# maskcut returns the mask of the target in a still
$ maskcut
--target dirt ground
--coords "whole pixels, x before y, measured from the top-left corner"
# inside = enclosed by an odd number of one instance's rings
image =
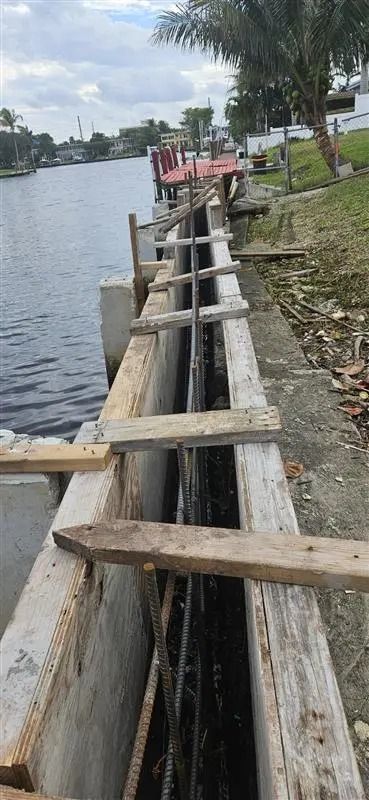
[[[290,481],[290,489],[301,530],[310,534],[369,539],[369,465],[368,461],[369,407],[369,336],[365,334],[369,326],[369,177],[363,193],[367,195],[366,206],[362,208],[362,187],[353,190],[356,200],[344,214],[340,198],[341,236],[334,222],[335,216],[324,203],[325,190],[296,199],[284,198],[274,203],[268,216],[251,220],[248,230],[248,241],[263,241],[274,244],[296,244],[305,246],[308,254],[304,260],[264,261],[252,266],[247,265],[239,275],[242,292],[250,305],[250,326],[260,371],[268,400],[279,407],[283,424],[281,448],[283,458],[301,465],[303,473]],[[359,592],[317,592],[319,604],[352,737],[366,792],[369,799],[369,596]],[[245,245],[245,219],[239,218],[231,223],[234,236],[233,248],[240,249]],[[299,299],[334,317],[329,319],[298,304]],[[311,268],[317,271],[285,279],[282,274]],[[282,304],[277,308],[282,299],[306,321],[301,322]],[[348,364],[353,366],[345,373],[333,371]],[[359,332],[346,327],[338,319],[358,328]],[[356,415],[342,409],[358,409]],[[360,219],[360,226],[356,229],[355,216]]]

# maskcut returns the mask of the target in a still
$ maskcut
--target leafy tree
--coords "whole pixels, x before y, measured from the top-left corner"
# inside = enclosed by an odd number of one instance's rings
[[[261,88],[252,88],[241,73],[233,86],[225,108],[225,114],[230,126],[230,130],[234,139],[240,141],[246,133],[265,130],[265,122],[270,127],[280,127],[291,123],[291,113],[283,93],[282,87],[277,83]]]
[[[16,157],[16,166],[18,171],[20,168],[18,147],[16,135],[16,128],[18,120],[22,121],[23,117],[19,114],[16,114],[14,109],[10,110],[4,107],[0,110],[0,126],[4,128],[8,128],[10,130],[13,141]]]
[[[92,135],[90,140],[92,156],[95,158],[102,157],[106,157],[108,154],[110,146],[110,142],[104,133],[98,132],[94,132]]]
[[[33,148],[33,135],[32,130],[29,129],[27,125],[18,125],[17,127],[20,134],[25,140],[27,144],[27,149],[30,155],[32,162],[34,169],[35,167],[35,162]]]
[[[314,129],[315,140],[329,167],[334,171],[335,152],[326,127],[326,97],[332,82],[333,70],[348,73],[357,68],[361,57],[368,61],[369,39],[368,32],[369,0],[299,0],[293,4],[288,0],[188,0],[174,10],[163,12],[159,17],[153,37],[155,43],[173,44],[191,50],[198,48],[244,73],[254,85],[261,87],[277,80],[284,81],[287,77],[286,97],[292,110],[298,112],[301,120]]]
[[[56,153],[56,146],[54,141],[51,135],[47,132],[43,132],[43,133],[36,135],[35,138],[37,140],[39,149],[39,153],[47,157],[55,157]]]
[[[198,148],[200,141],[199,123],[203,123],[203,128],[205,135],[209,126],[211,125],[214,114],[213,108],[207,106],[205,107],[187,107],[182,113],[182,118],[180,122],[181,127],[186,130],[190,134],[194,147]]]
[[[171,130],[171,128],[168,122],[164,120],[159,120],[157,126],[160,133],[161,134],[169,133]]]

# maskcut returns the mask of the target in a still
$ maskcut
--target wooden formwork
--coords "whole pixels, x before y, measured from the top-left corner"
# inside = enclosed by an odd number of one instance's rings
[[[119,797],[128,764],[143,692],[149,635],[146,605],[143,600],[141,570],[103,565],[88,567],[84,561],[56,547],[50,532],[38,557],[2,641],[2,667],[1,684],[3,727],[0,751],[0,783],[50,795],[107,800]],[[168,453],[160,451],[114,456],[105,471],[73,474],[52,528],[124,516],[133,519],[161,520]],[[131,340],[100,416],[104,420],[169,413],[173,409],[180,337],[177,331],[166,331],[156,335],[136,337]],[[150,293],[144,309],[147,314],[167,313],[181,307],[182,290]],[[183,250],[177,250],[176,260],[168,260],[165,268],[160,271],[160,280],[168,279],[181,272]]]
[[[245,590],[259,793],[263,800],[364,800],[364,792],[317,602],[313,589],[291,585],[245,580]],[[277,443],[270,442],[236,445],[235,452],[240,522],[244,530],[267,531],[276,535],[281,532],[300,533]],[[259,373],[247,318],[223,321],[223,328],[231,408],[267,406]],[[215,278],[217,301],[223,304],[242,299],[236,274],[225,274]],[[219,235],[223,232],[219,200],[213,200],[208,207],[209,234]],[[232,262],[227,243],[210,244],[213,265],[223,265]]]

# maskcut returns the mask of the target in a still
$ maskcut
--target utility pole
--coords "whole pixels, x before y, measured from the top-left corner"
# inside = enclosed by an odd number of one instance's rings
[[[81,125],[79,114],[77,117],[78,123],[80,134],[80,138],[83,143],[83,137]]]
[[[96,133],[95,132],[94,126],[94,122],[92,120],[91,124],[92,130],[92,134]]]

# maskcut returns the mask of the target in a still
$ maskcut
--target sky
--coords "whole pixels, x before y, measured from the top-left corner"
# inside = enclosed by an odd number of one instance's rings
[[[24,117],[25,122],[36,134],[48,130],[57,142],[78,135],[77,115],[80,116],[84,138],[90,138],[93,122],[95,130],[111,135],[117,134],[120,127],[138,124],[147,117],[166,120],[172,125],[178,125],[182,110],[188,106],[205,106],[210,101],[215,110],[214,122],[221,123],[227,90],[232,81],[228,70],[200,53],[186,53],[170,47],[154,47],[149,40],[158,12],[176,7],[172,0],[0,0],[2,67],[1,106],[13,108]]]

